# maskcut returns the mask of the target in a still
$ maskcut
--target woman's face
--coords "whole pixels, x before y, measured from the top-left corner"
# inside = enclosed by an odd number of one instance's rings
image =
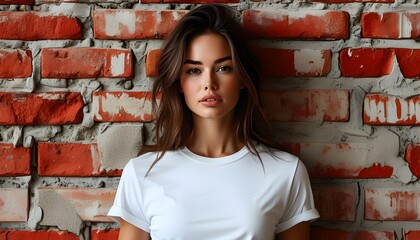
[[[240,80],[237,76],[236,70],[233,63],[231,51],[228,42],[223,36],[213,33],[207,33],[197,36],[192,39],[189,45],[185,56],[180,79],[181,87],[187,105],[192,112],[194,117],[198,117],[206,119],[221,119],[226,118],[231,120],[233,110],[237,104],[239,97],[242,85]]]

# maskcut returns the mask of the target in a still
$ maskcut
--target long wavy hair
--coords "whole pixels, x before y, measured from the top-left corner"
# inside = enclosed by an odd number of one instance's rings
[[[172,31],[164,43],[161,52],[160,59],[157,66],[158,76],[153,85],[153,108],[156,116],[155,137],[155,144],[142,146],[141,154],[148,152],[158,152],[158,157],[149,170],[160,160],[167,151],[179,149],[185,147],[192,133],[192,112],[187,106],[180,90],[180,76],[185,54],[192,38],[205,33],[214,33],[219,34],[225,38],[230,46],[234,67],[245,88],[241,90],[239,100],[234,110],[234,132],[239,140],[243,141],[252,153],[260,157],[256,149],[255,143],[262,143],[271,147],[275,147],[268,135],[270,127],[263,111],[262,104],[259,93],[260,87],[260,73],[257,58],[242,31],[241,26],[235,17],[235,11],[227,6],[216,4],[206,4],[193,9],[186,14]],[[160,100],[159,105],[156,101],[159,94]]]

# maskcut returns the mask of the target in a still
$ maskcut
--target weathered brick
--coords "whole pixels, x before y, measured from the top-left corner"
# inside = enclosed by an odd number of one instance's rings
[[[95,38],[102,39],[158,39],[165,38],[168,33],[172,30],[175,25],[186,12],[187,11],[160,11],[138,10],[128,10],[122,9],[114,10],[109,9],[105,10],[96,10],[93,12],[94,34]]]
[[[19,230],[0,230],[0,239],[3,240],[26,240],[24,239],[30,240],[28,239],[50,240],[54,239],[55,240],[79,240],[78,236],[72,233],[66,232],[68,231],[50,230],[39,230],[35,231]]]
[[[8,144],[0,143],[0,176],[3,177],[17,176],[30,175],[31,173],[31,149],[27,148],[19,147],[15,148],[12,144]]]
[[[416,12],[387,12],[383,13],[373,12],[366,12],[361,14],[361,19],[362,37],[367,38],[380,38],[391,39],[420,38],[420,13]]]
[[[20,189],[8,188],[0,188],[0,222],[23,222],[27,221],[28,215],[28,203],[29,205],[28,198],[28,189],[24,189],[18,188]]]
[[[420,220],[420,216],[419,214],[418,207],[420,204],[420,191],[413,190],[407,189],[404,190],[400,189],[365,189],[365,214],[364,218],[367,220],[373,220],[380,221],[385,220],[408,221],[416,221]]]
[[[315,205],[321,216],[318,220],[321,221],[354,221],[356,216],[356,205],[358,198],[355,185],[343,186],[326,186],[314,185],[313,189]]]
[[[54,39],[52,40],[61,39],[82,39],[82,24],[78,18],[63,16],[49,16],[44,13],[28,12],[9,12],[5,11],[0,13],[0,30],[0,39],[21,40],[37,40]]]
[[[96,229],[97,230],[93,229],[91,231],[91,240],[118,240],[119,229],[108,229],[104,230]]]
[[[416,96],[409,98],[404,99],[404,98],[397,96],[382,94],[377,94],[373,93],[365,95],[364,104],[364,111],[363,118],[365,124],[376,125],[420,125],[420,96]]]
[[[0,78],[24,78],[32,76],[32,55],[31,51],[27,50],[0,50]]]
[[[405,229],[404,232],[404,240],[416,240],[420,239],[420,230],[411,230]]]
[[[64,199],[68,203],[73,206],[75,211],[83,221],[104,222],[112,222],[112,219],[107,216],[107,214],[113,203],[115,196],[116,190],[107,188],[59,188],[41,187],[36,189],[40,194],[44,194],[49,191],[53,191]],[[44,207],[43,211],[50,211],[52,210]],[[61,215],[56,217],[62,217]]]
[[[66,48],[62,49],[43,49],[41,53],[42,63],[42,78],[94,78],[98,77],[119,78],[129,78],[133,76],[133,64],[132,53],[130,50],[120,49],[107,49],[85,48]]]
[[[157,67],[161,51],[160,49],[153,49],[148,52],[146,58],[146,76],[149,77],[157,77],[158,75]]]
[[[420,178],[420,143],[415,143],[417,144],[411,144],[407,146],[406,153],[406,157],[405,155],[406,160],[409,164],[409,167],[412,173],[418,178]]]
[[[238,0],[141,0],[141,2],[142,4],[147,3],[170,3],[177,4],[181,3],[196,4],[215,3],[237,3],[240,1]]]
[[[266,90],[262,93],[262,97],[267,101],[266,111],[270,114],[270,119],[274,121],[313,121],[336,122],[344,122],[349,120],[349,90]]]
[[[294,38],[317,39],[347,39],[349,36],[349,22],[350,16],[348,12],[340,11],[310,10],[306,11],[304,10],[296,12],[284,11],[252,10],[243,11],[243,27],[246,32],[253,37],[258,38]]]
[[[83,116],[83,101],[80,93],[70,92],[57,92],[35,93],[22,93],[0,92],[0,125],[31,125],[54,124],[62,124],[81,123]]]
[[[151,101],[152,93],[150,92],[94,92],[93,97],[93,107],[94,117],[95,121],[102,122],[149,122],[154,120],[154,115],[152,115],[152,105]]]
[[[391,73],[394,65],[394,60],[395,54],[393,49],[367,48],[360,48],[352,49],[348,48],[340,51],[340,64],[341,72],[343,77],[378,77],[388,75]]]
[[[72,143],[48,143],[44,142],[42,143],[38,143],[38,174],[41,176],[120,176],[122,171],[120,170],[107,171],[102,168],[101,155],[96,144]]]
[[[257,54],[259,58],[264,76],[271,77],[312,77],[325,76],[330,72],[331,66],[331,50],[323,50],[303,49],[295,50],[281,49],[265,48],[258,50]]]
[[[365,229],[357,230],[351,230],[337,229],[317,227],[311,227],[311,240],[348,240],[352,239],[357,240],[397,240],[394,231],[386,231],[364,230]]]
[[[420,50],[418,49],[395,49],[395,51],[399,67],[401,71],[401,72],[405,78],[420,78],[420,66],[417,64],[412,64],[415,63],[420,62]],[[419,25],[419,30],[420,28],[420,23]]]
[[[365,143],[283,143],[282,146],[284,150],[300,157],[305,164],[311,178],[390,178],[393,172],[393,168],[389,166],[382,166],[382,164],[377,162],[372,162],[366,154],[372,147]]]
[[[0,5],[33,5],[35,1],[33,0],[0,0]]]

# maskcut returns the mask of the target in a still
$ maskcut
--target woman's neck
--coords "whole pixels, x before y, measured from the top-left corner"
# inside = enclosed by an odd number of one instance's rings
[[[187,146],[189,150],[199,155],[207,157],[221,157],[229,155],[234,153],[238,151],[242,148],[244,144],[242,140],[238,139],[236,133],[236,129],[234,129],[233,122],[231,119],[226,120],[220,119],[206,119],[195,117],[193,117],[194,129],[191,137]]]

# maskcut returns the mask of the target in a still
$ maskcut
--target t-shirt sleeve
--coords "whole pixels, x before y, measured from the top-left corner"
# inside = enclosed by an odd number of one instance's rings
[[[319,218],[319,214],[315,207],[310,181],[306,168],[302,162],[299,159],[298,161],[296,169],[289,191],[289,197],[286,208],[285,212],[281,218],[276,228],[276,233],[284,231],[303,221],[311,221]]]
[[[142,194],[140,183],[138,180],[138,177],[135,171],[134,165],[131,160],[124,168],[117,190],[113,205],[108,213],[108,217],[109,216],[118,222],[122,219],[149,233],[150,225],[145,216],[143,211]]]

